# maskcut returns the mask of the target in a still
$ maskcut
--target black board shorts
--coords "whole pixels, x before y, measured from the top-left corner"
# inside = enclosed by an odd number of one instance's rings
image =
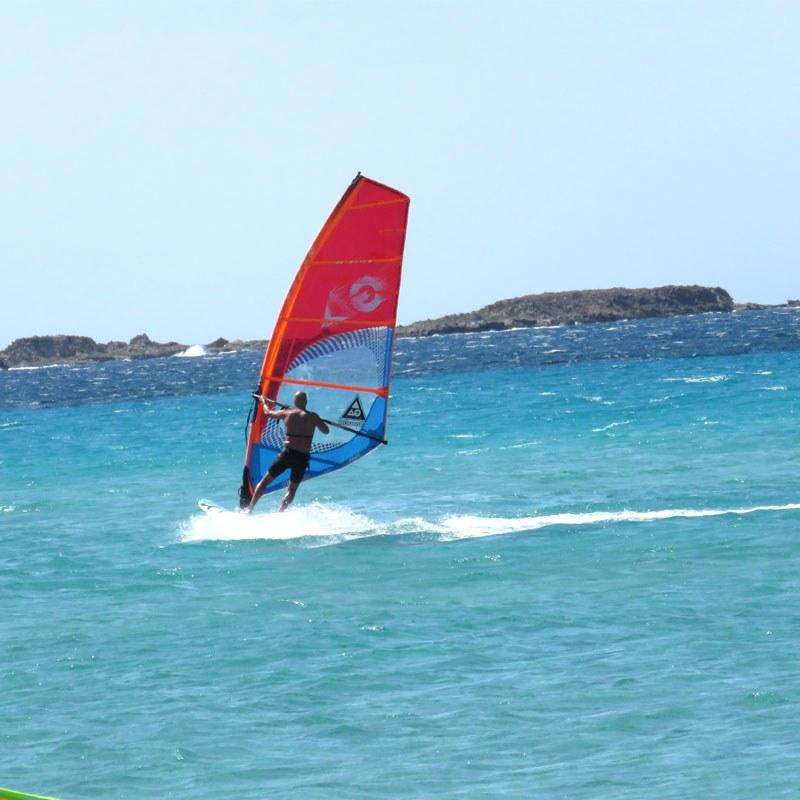
[[[310,454],[301,452],[290,448],[284,448],[270,467],[268,471],[270,475],[274,478],[287,469],[291,469],[291,482],[296,483],[300,483],[309,464]]]

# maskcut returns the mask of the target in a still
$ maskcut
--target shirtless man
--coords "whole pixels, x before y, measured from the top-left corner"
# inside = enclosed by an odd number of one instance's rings
[[[308,466],[313,435],[317,429],[326,435],[330,432],[328,425],[315,413],[306,410],[307,396],[305,392],[299,391],[293,397],[294,407],[282,410],[269,410],[263,398],[262,402],[265,416],[275,419],[282,419],[285,425],[286,437],[283,449],[256,487],[247,510],[252,511],[269,483],[286,469],[291,469],[291,477],[287,492],[280,505],[279,511],[283,512],[293,500],[298,487]]]

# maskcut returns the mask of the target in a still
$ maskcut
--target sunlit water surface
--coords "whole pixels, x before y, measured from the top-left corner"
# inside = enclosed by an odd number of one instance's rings
[[[797,765],[800,700],[800,483],[800,312],[772,311],[404,340],[397,345],[387,446],[336,474],[302,485],[295,507],[278,516],[276,495],[267,495],[255,516],[199,513],[199,497],[234,508],[244,445],[243,426],[261,355],[257,352],[0,373],[0,710],[0,784],[65,798],[369,798],[414,797],[660,798],[793,796],[800,788]]]

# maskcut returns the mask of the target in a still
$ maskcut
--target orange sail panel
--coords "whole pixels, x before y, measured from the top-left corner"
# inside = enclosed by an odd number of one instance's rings
[[[294,393],[300,389],[308,394],[308,408],[335,423],[329,435],[315,434],[306,478],[321,475],[344,466],[368,453],[385,439],[391,359],[408,211],[410,198],[396,190],[359,175],[350,185],[324,225],[300,267],[282,307],[262,364],[258,394],[280,404],[291,405]],[[283,447],[285,435],[282,422],[266,417],[259,401],[255,401],[251,414],[240,499],[244,505]],[[271,481],[266,491],[278,490],[288,484],[288,471]]]

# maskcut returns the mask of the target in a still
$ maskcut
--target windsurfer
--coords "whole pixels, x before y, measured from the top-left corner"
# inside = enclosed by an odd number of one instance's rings
[[[305,392],[299,391],[294,394],[292,409],[270,410],[262,397],[262,403],[265,417],[284,420],[286,435],[283,449],[256,487],[247,509],[251,513],[268,484],[285,470],[290,469],[291,475],[287,492],[281,502],[279,511],[284,511],[293,500],[298,487],[308,466],[313,435],[317,429],[326,435],[330,432],[328,426],[317,414],[306,409],[307,397]]]

